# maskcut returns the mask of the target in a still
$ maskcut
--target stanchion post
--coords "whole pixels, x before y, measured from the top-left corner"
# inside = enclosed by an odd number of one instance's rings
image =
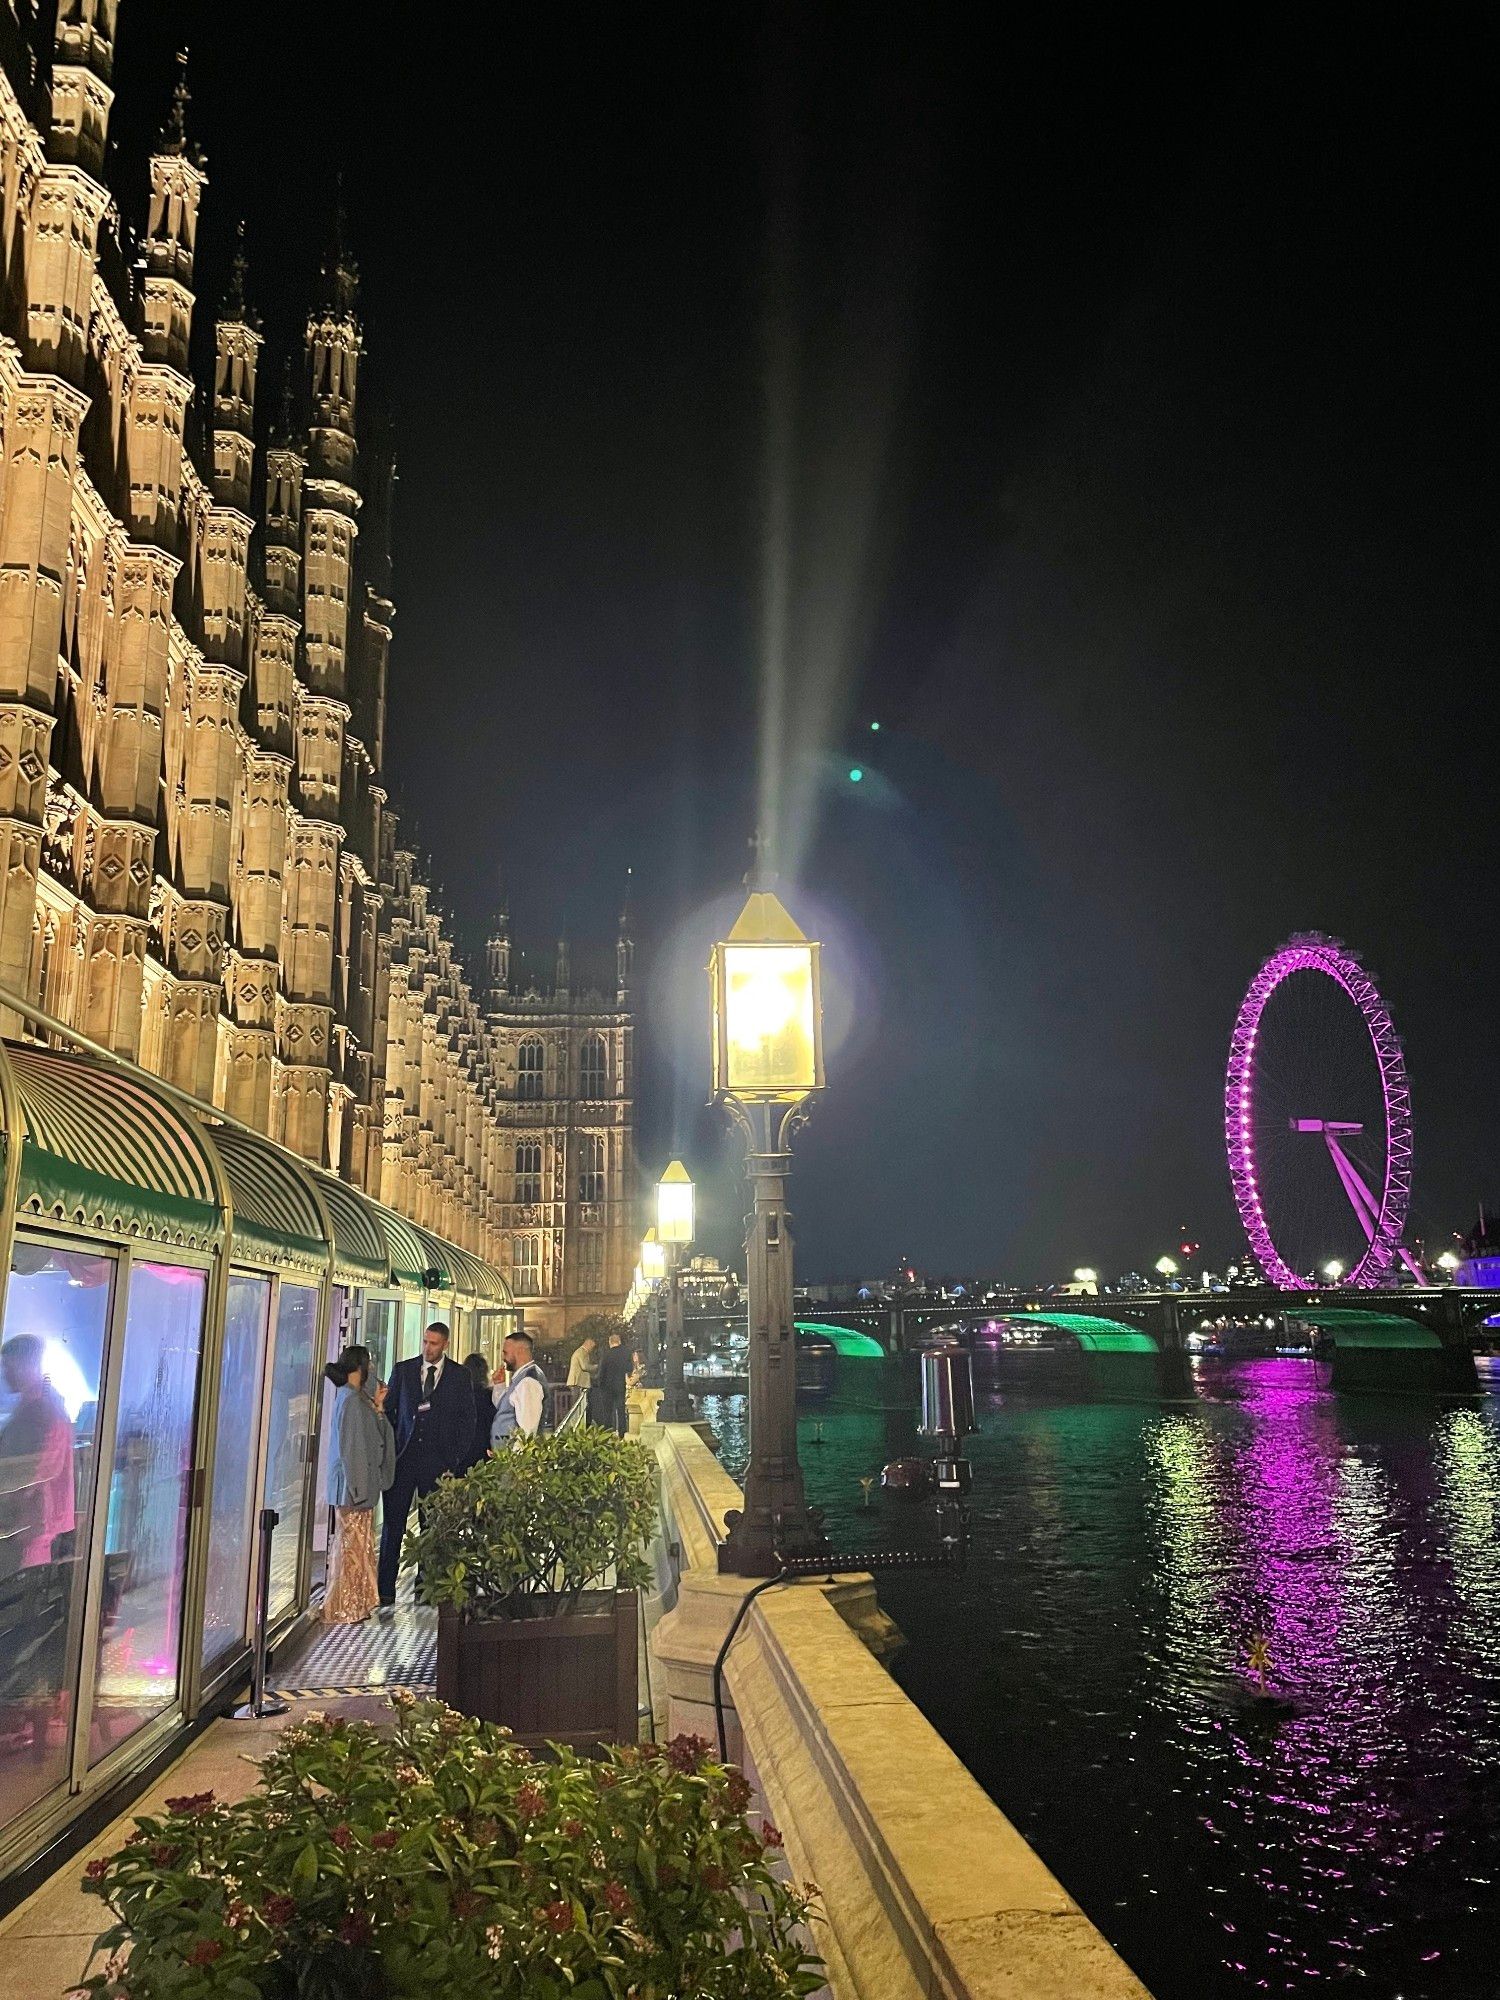
[[[257,1720],[289,1712],[289,1702],[267,1691],[267,1640],[272,1542],[280,1518],[274,1509],[264,1508],[259,1515],[260,1541],[260,1557],[252,1663],[251,1700],[233,1710],[233,1720]]]

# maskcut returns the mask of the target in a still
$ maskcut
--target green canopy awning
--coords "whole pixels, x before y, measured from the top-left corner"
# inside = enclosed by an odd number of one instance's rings
[[[232,1200],[232,1261],[291,1267],[321,1275],[327,1270],[330,1250],[324,1217],[309,1173],[293,1154],[270,1141],[224,1125],[211,1129],[211,1140],[224,1169]]]
[[[390,1287],[392,1279],[379,1207],[351,1185],[320,1171],[316,1182],[333,1224],[336,1281],[359,1286],[372,1285],[384,1289]]]
[[[424,1239],[423,1233],[398,1213],[378,1203],[370,1203],[376,1210],[383,1230],[391,1278],[397,1284],[417,1289],[443,1289],[446,1283],[447,1273],[441,1261],[433,1263],[426,1246],[437,1239]]]
[[[20,1104],[24,1128],[18,1213],[165,1245],[208,1251],[223,1241],[224,1216],[215,1159],[204,1128],[135,1075],[84,1056],[22,1044],[6,1044],[5,1053]]]
[[[429,1268],[442,1272],[443,1282],[439,1289],[452,1291],[466,1306],[476,1309],[487,1305],[508,1306],[514,1302],[511,1290],[499,1272],[474,1254],[423,1229],[417,1230],[429,1259]]]

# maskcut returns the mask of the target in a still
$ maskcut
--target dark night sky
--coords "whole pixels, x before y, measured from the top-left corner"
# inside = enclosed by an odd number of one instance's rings
[[[275,338],[295,327],[342,169],[365,283],[370,387],[396,414],[401,460],[392,770],[457,911],[479,936],[504,871],[520,933],[610,939],[624,864],[635,864],[646,1002],[640,1067],[643,1163],[654,1173],[674,1137],[705,1170],[712,1247],[731,1248],[740,1204],[706,1094],[703,963],[754,822],[767,269],[782,269],[792,356],[791,714],[821,809],[799,874],[828,945],[838,1031],[827,1098],[800,1143],[796,1186],[802,1275],[867,1274],[909,1254],[930,1269],[1030,1276],[1151,1261],[1188,1225],[1216,1258],[1238,1248],[1221,1155],[1221,1066],[1238,998],[1260,959],[1295,928],[1337,931],[1375,967],[1408,1046],[1417,1134],[1415,1229],[1440,1236],[1500,1190],[1494,893],[1494,339],[1479,302],[1493,239],[1489,147],[1495,50],[1477,12],[1260,14],[1183,19],[1059,9],[974,36],[980,9],[681,7],[394,10],[394,33],[364,4],[124,0],[118,78],[123,163],[159,111],[175,41],[193,45],[196,126],[210,156],[203,256],[216,289],[236,216],[247,214],[254,287]]]

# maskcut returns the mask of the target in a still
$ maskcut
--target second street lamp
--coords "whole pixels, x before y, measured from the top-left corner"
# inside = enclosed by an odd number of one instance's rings
[[[674,1159],[661,1176],[656,1189],[657,1213],[656,1236],[666,1258],[666,1327],[663,1398],[658,1411],[658,1422],[693,1422],[696,1412],[685,1383],[684,1360],[683,1308],[680,1271],[682,1258],[695,1237],[695,1187],[682,1161]]]
[[[827,1549],[819,1514],[808,1506],[797,1452],[795,1327],[793,1322],[792,1241],[786,1198],[791,1136],[824,1081],[818,945],[807,939],[766,882],[757,880],[729,936],[714,947],[710,969],[713,1009],[713,1091],[745,1134],[753,1207],[746,1238],[750,1456],[745,1476],[743,1510],[726,1515],[729,1532],[719,1551],[719,1570],[749,1576],[773,1575],[782,1557],[819,1555]]]

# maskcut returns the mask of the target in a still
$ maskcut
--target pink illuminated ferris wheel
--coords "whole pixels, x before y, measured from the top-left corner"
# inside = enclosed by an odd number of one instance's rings
[[[1401,1044],[1375,983],[1339,939],[1308,932],[1294,936],[1261,966],[1242,1003],[1234,1026],[1225,1089],[1226,1144],[1235,1199],[1253,1254],[1269,1282],[1302,1290],[1331,1281],[1367,1288],[1389,1283],[1398,1260],[1420,1279],[1420,1269],[1401,1245],[1411,1190],[1412,1133],[1409,1090]]]

